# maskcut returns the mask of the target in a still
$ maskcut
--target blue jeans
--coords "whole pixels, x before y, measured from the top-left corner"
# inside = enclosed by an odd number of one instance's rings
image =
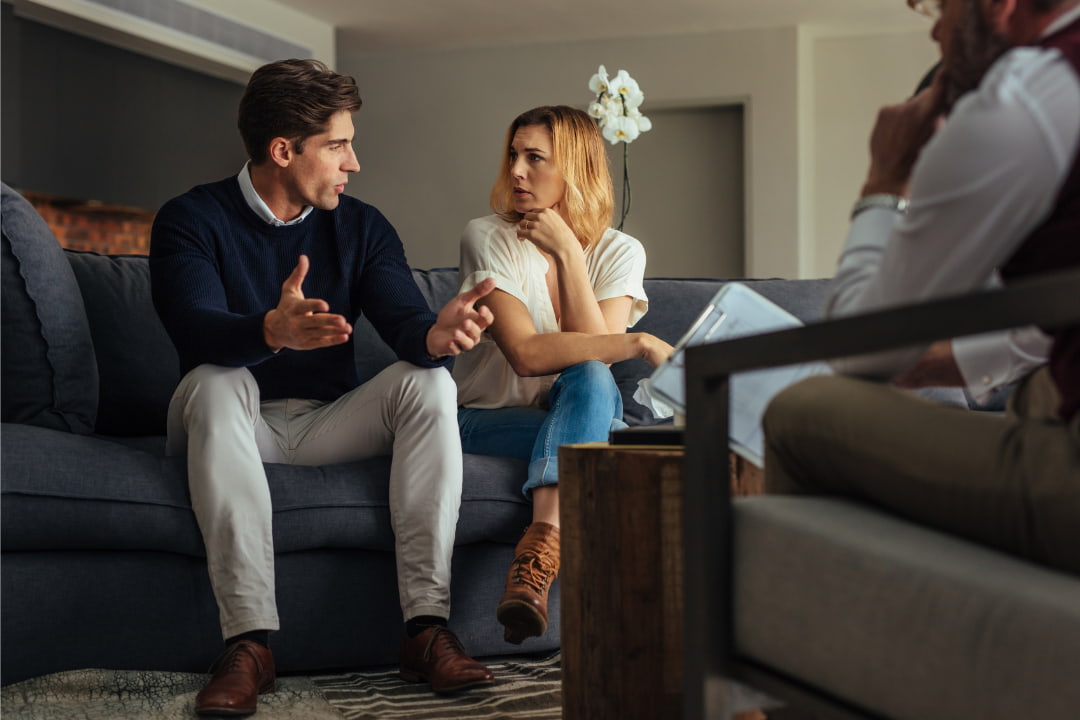
[[[626,427],[622,420],[623,406],[619,390],[608,367],[599,361],[588,361],[571,366],[563,371],[552,386],[549,396],[549,410],[530,407],[513,407],[490,409],[459,408],[458,417],[463,453],[513,457],[529,461],[527,481],[522,489],[528,498],[534,487],[559,483],[557,454],[559,445],[607,440],[611,430]]]

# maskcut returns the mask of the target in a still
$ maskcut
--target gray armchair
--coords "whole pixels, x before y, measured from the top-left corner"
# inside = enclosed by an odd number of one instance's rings
[[[687,350],[687,417],[684,502],[685,718],[726,717],[732,710],[733,680],[822,718],[1080,718],[1080,579],[839,498],[771,496],[731,499],[725,474],[727,446],[715,439],[728,437],[728,378],[733,372],[867,353],[1030,324],[1057,327],[1080,322],[1080,272],[1071,271],[1018,282],[1004,289],[951,297]]]

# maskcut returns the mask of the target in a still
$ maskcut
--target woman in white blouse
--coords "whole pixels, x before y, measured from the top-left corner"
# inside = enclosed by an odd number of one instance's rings
[[[515,119],[508,130],[499,174],[489,199],[495,214],[473,220],[466,226],[461,243],[460,278],[462,291],[488,278],[496,279],[496,289],[480,301],[491,309],[495,319],[475,349],[456,358],[453,374],[459,389],[459,418],[464,452],[519,457],[530,461],[523,493],[533,501],[533,520],[517,547],[497,616],[510,643],[546,632],[548,590],[559,569],[559,536],[557,448],[563,444],[606,440],[612,427],[622,427],[622,401],[608,364],[639,357],[656,366],[669,355],[672,346],[650,334],[626,332],[648,309],[643,284],[645,253],[639,241],[610,227],[613,208],[613,190],[602,138],[594,121],[582,111],[564,106],[534,108]]]

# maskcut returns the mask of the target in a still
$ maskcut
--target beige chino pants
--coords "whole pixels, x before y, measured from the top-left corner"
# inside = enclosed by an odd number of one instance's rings
[[[224,639],[255,629],[278,630],[279,626],[275,597],[271,502],[263,462],[315,465],[339,463],[393,453],[388,497],[395,540],[399,597],[404,619],[425,615],[450,617],[450,566],[461,495],[462,459],[456,412],[456,386],[446,369],[424,369],[398,361],[361,386],[330,403],[307,400],[260,401],[259,387],[248,369],[204,365],[195,368],[181,380],[169,407],[167,455],[187,455],[191,501],[205,543],[211,582],[219,610]]]
[[[1067,424],[1056,420],[1058,396],[1045,367],[1026,379],[1011,397],[1005,415],[941,405],[882,384],[843,377],[816,377],[796,384],[775,397],[765,415],[766,451],[766,492],[836,494],[864,500],[911,519],[1064,570],[1080,574],[1080,415]]]

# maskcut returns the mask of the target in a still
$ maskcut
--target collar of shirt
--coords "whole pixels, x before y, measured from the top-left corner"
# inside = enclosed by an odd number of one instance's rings
[[[250,208],[263,220],[269,224],[276,226],[285,226],[299,224],[313,211],[313,206],[306,206],[298,217],[290,221],[283,221],[276,217],[254,188],[250,175],[249,163],[245,163],[237,177],[243,195]]]

